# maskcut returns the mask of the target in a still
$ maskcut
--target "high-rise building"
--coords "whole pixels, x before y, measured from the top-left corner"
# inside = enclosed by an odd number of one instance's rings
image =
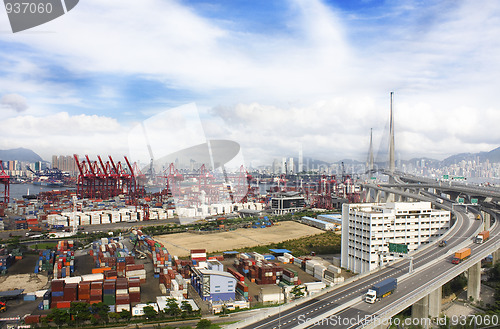
[[[282,159],[281,173],[286,174],[287,172],[287,166],[286,159],[284,156]]]
[[[273,174],[277,174],[280,173],[280,167],[277,159],[274,159],[272,165],[272,172]]]
[[[450,228],[450,211],[432,209],[430,202],[391,202],[386,203],[344,204],[342,208],[342,219],[341,266],[356,273],[361,273],[371,271],[387,261],[393,260],[401,256],[397,254],[389,254],[389,243],[402,244],[406,245],[409,251],[415,250],[421,246],[437,239]]]
[[[289,159],[289,162],[287,164],[287,172],[288,170],[287,174],[293,174],[295,172],[294,169],[294,160],[291,156]]]
[[[73,156],[67,156],[59,155],[61,156],[53,155],[52,158],[52,168],[56,168],[64,172],[68,172],[71,175],[76,175],[78,170],[77,167],[75,160]]]
[[[299,173],[303,172],[303,154],[302,145],[300,145],[299,153],[298,158],[298,165],[297,172]]]

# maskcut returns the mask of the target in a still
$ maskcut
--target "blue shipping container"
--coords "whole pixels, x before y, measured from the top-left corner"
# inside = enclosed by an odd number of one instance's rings
[[[36,298],[35,294],[26,294],[23,296],[23,300],[26,301],[35,301],[36,299]]]

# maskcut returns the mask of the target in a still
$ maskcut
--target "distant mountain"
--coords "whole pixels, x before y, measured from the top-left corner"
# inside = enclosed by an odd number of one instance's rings
[[[447,158],[442,161],[441,165],[446,166],[458,163],[462,161],[470,161],[475,160],[479,157],[479,162],[484,162],[487,160],[492,163],[496,162],[500,162],[500,147],[495,149],[488,152],[470,153],[462,153],[451,156]]]
[[[0,160],[6,161],[13,160],[23,161],[30,162],[43,161],[43,160],[38,154],[33,151],[29,149],[22,148],[18,148],[16,149],[4,150],[0,150]]]
[[[361,162],[357,160],[351,159],[345,159],[338,161],[335,163],[340,164],[344,163],[344,165],[356,165],[365,164],[365,162]]]
[[[442,163],[442,162],[436,159],[426,158],[427,157],[423,157],[421,158],[413,158],[407,161],[403,160],[402,163],[406,164],[410,164],[410,163],[414,165],[417,163],[421,164],[422,160],[425,161],[425,165],[428,167],[432,167],[436,168],[440,166]]]

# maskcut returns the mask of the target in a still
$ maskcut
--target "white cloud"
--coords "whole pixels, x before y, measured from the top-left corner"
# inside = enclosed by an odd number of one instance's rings
[[[19,113],[27,110],[28,106],[26,99],[22,96],[18,94],[4,94],[0,100],[0,107],[12,110]]]
[[[127,128],[122,126],[114,118],[92,115],[80,115],[72,116],[65,112],[62,112],[43,117],[38,117],[26,115],[5,119],[2,125],[2,138],[0,142],[0,149],[9,149],[19,147],[28,147],[47,160],[54,154],[71,154],[76,153],[94,155],[99,154],[106,155],[110,153],[120,155],[126,154],[127,149],[123,142],[126,138]]]
[[[37,56],[3,55],[0,89],[24,95],[39,105],[30,107],[30,116],[11,118],[13,126],[31,128],[21,133],[9,128],[9,141],[20,143],[15,137],[43,136],[36,126],[41,124],[48,127],[44,132],[48,145],[72,142],[75,149],[83,149],[95,141],[95,149],[105,149],[99,139],[85,137],[84,130],[107,139],[124,128],[107,114],[101,117],[52,114],[50,122],[41,116],[41,110],[50,113],[50,105],[73,105],[85,111],[86,103],[75,90],[60,90],[61,86],[49,79],[45,65],[56,62],[73,74],[120,75],[123,79],[141,77],[163,82],[170,88],[206,95],[195,101],[213,109],[203,121],[209,137],[232,139],[240,143],[247,159],[271,158],[295,154],[299,144],[304,144],[304,155],[320,155],[329,161],[353,156],[363,161],[371,127],[379,136],[388,118],[389,92],[395,89],[397,146],[403,157],[432,155],[439,158],[458,152],[486,151],[497,146],[500,134],[494,125],[500,120],[497,97],[500,75],[500,5],[494,1],[480,6],[474,1],[432,4],[424,7],[418,2],[393,3],[384,10],[386,16],[362,21],[333,10],[320,1],[290,0],[288,30],[272,34],[231,30],[231,23],[237,26],[238,22],[228,18],[229,24],[221,26],[219,21],[202,17],[177,1],[87,0],[66,15],[35,29],[55,33],[24,33],[0,35],[1,40],[30,47]],[[97,98],[114,103],[120,96],[121,88],[103,80]],[[108,145],[123,148],[123,144],[111,140]],[[140,110],[132,107],[122,110],[126,114]],[[66,139],[52,138],[66,134]],[[5,24],[0,22],[0,28],[8,29]]]

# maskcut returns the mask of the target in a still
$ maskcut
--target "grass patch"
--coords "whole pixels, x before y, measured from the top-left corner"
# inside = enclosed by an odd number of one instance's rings
[[[44,243],[33,244],[35,245],[30,245],[30,249],[40,249],[38,250],[45,249],[51,249],[57,246],[57,242],[42,242]]]
[[[341,247],[341,236],[332,232],[326,232],[315,235],[296,239],[287,240],[279,243],[274,243],[262,246],[249,247],[238,249],[236,250],[240,252],[257,252],[263,254],[269,253],[269,249],[289,249],[293,255],[310,255],[313,251],[317,254],[335,254],[340,253]]]

